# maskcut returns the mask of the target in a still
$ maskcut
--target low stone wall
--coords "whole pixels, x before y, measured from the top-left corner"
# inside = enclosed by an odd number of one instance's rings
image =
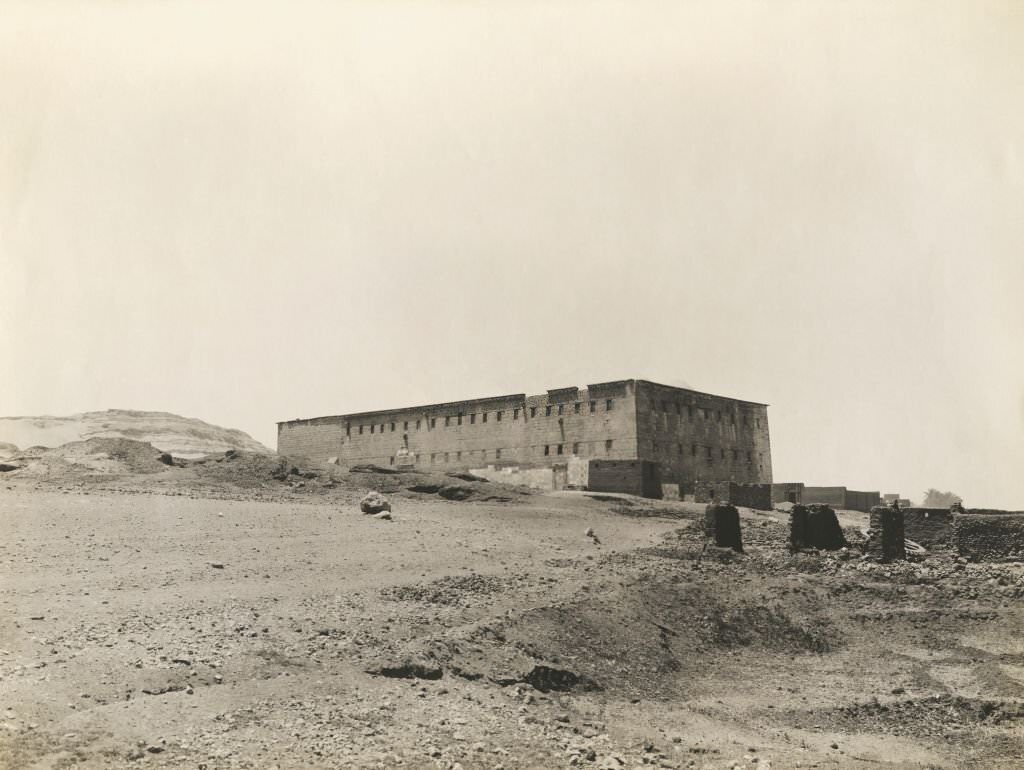
[[[772,510],[772,493],[770,484],[739,484],[732,482],[693,482],[680,485],[680,492],[684,497],[689,494],[693,494],[692,501],[700,503],[727,502],[737,506],[765,510]]]
[[[847,489],[845,496],[845,502],[843,507],[849,510],[855,510],[867,513],[874,507],[881,505],[881,496],[879,492],[875,491],[860,491]]]
[[[930,550],[949,548],[954,516],[948,508],[909,508],[902,511],[904,518],[904,536]]]
[[[658,464],[649,461],[639,460],[590,460],[589,464],[587,489],[591,491],[628,493],[653,499],[660,499],[663,493]]]
[[[846,487],[818,487],[804,486],[801,502],[806,505],[815,504],[829,505],[835,508],[845,508],[846,504]]]
[[[954,515],[950,538],[951,543],[959,555],[974,561],[1024,560],[1024,515],[1017,513],[982,514],[969,512]]]
[[[523,468],[516,466],[497,467],[490,465],[483,468],[471,468],[470,472],[494,482],[515,485],[520,485],[542,490],[549,491],[554,490],[554,473],[552,468]]]
[[[771,486],[771,502],[774,504],[790,502],[796,504],[801,504],[803,501],[803,495],[804,483],[773,483]]]
[[[743,484],[729,483],[728,488],[728,501],[734,505],[760,510],[772,510],[772,489],[770,484]]]

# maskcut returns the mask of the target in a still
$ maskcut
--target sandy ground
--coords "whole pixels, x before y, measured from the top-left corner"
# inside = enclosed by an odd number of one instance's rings
[[[745,557],[712,552],[701,558],[696,506],[588,499],[580,495],[534,495],[509,503],[397,499],[392,522],[364,516],[353,503],[282,494],[277,501],[207,499],[161,493],[42,489],[15,483],[0,486],[0,765],[12,768],[114,767],[267,768],[398,767],[944,768],[1024,767],[1024,649],[1020,640],[1024,579],[1018,566],[959,565],[949,556],[935,556],[930,567],[866,565],[855,559],[785,554],[783,515],[744,512]]]

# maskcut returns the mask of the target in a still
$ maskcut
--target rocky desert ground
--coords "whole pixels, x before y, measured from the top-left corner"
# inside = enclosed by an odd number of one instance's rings
[[[704,547],[700,505],[581,493],[543,494],[450,476],[358,472],[237,450],[199,460],[176,460],[137,440],[96,439],[17,454],[0,480],[0,764],[7,768],[645,768],[1007,768],[1024,766],[1024,568],[1019,564],[973,564],[945,552],[890,566],[863,560],[855,544],[867,516],[841,511],[853,547],[833,554],[789,554],[785,513],[742,510],[745,555]],[[371,488],[386,494],[393,507],[391,520],[364,515],[357,502]]]

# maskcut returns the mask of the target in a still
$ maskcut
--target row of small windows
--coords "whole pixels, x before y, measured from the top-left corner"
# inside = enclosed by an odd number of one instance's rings
[[[397,431],[397,422],[393,421],[389,423],[362,425],[357,426],[357,434],[362,435],[366,427],[371,435],[377,432],[385,433],[389,424],[391,433]],[[451,427],[453,419],[456,425],[462,426],[466,414],[459,413],[455,415],[444,416],[444,427]],[[469,413],[469,425],[477,424],[477,418],[480,417],[480,423],[488,423],[490,412]],[[410,431],[410,425],[414,425],[414,430],[421,430],[424,420],[403,421],[403,431]],[[592,415],[597,412],[598,401],[589,401],[589,411]],[[614,399],[605,399],[605,411],[611,411],[614,407]],[[574,414],[582,414],[582,402],[574,402],[573,409]],[[496,422],[502,422],[505,411],[495,411],[494,416]],[[428,429],[436,428],[437,418],[432,417],[427,420]],[[521,409],[515,407],[512,411],[512,420],[519,420]],[[547,405],[545,409],[545,417],[553,414],[554,405]],[[564,414],[566,404],[557,404],[557,415]],[[530,407],[530,418],[537,417],[538,407]],[[352,426],[348,425],[346,429],[346,435],[351,436]]]
[[[723,414],[722,410],[713,410],[709,408],[694,407],[692,404],[686,406],[688,420],[693,420],[695,416],[699,414],[704,419],[709,421],[714,419],[718,422],[722,422],[723,418]],[[672,410],[672,405],[666,400],[660,400],[661,411],[669,414]],[[678,402],[674,402],[674,410],[677,415],[682,415],[682,405]],[[736,423],[736,414],[733,412],[729,412],[729,423],[735,425]],[[749,415],[743,414],[743,426],[749,426]],[[755,427],[760,429],[760,419],[755,417]]]
[[[563,455],[565,452],[565,444],[557,444],[553,445],[544,445],[543,452],[544,456],[557,455]],[[572,442],[572,455],[581,455],[581,446],[580,442]],[[608,439],[604,441],[605,453],[611,453],[613,448],[614,443],[612,439]]]
[[[753,463],[753,452],[749,450],[745,450],[719,448],[717,454],[712,446],[701,446],[697,444],[690,444],[690,456],[697,457],[702,454],[706,460],[713,461],[716,453],[721,460],[727,459],[728,455],[731,451],[731,460],[736,461],[741,460],[741,455],[745,453],[745,458],[748,463]],[[684,455],[684,447],[683,443],[676,443],[676,453],[681,456]],[[658,450],[658,443],[652,441],[652,448],[656,453]],[[665,443],[664,448],[665,453],[670,453],[670,445]]]
[[[455,462],[462,461],[464,453],[467,459],[479,459],[484,460],[491,459],[502,460],[502,448],[491,450],[486,449],[449,452],[434,452],[429,455],[430,463],[435,464],[439,462],[450,463],[454,457]],[[566,444],[553,444],[534,447],[538,452],[542,452],[544,456],[564,455],[566,450]],[[572,454],[578,455],[587,447],[582,447],[580,442],[571,443]],[[606,453],[611,453],[615,442],[611,439],[604,440],[604,448]],[[415,454],[412,459],[419,461],[420,455]],[[390,458],[391,465],[395,464],[395,457]]]

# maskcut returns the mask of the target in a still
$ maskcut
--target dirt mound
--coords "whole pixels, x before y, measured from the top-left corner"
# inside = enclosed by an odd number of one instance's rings
[[[199,480],[209,482],[221,482],[244,488],[264,486],[276,482],[322,479],[331,480],[330,471],[325,468],[312,467],[304,461],[284,456],[231,450],[219,455],[213,455],[192,461],[188,465]]]
[[[168,467],[160,461],[161,452],[149,443],[121,438],[94,438],[84,441],[72,442],[53,449],[31,448],[11,459],[24,467],[19,473],[28,476],[58,478],[80,475],[109,477],[130,474],[151,474],[166,471]]]
[[[418,641],[405,652],[465,678],[490,680],[501,684],[530,683],[538,689],[586,691],[597,690],[651,697],[669,696],[709,665],[709,661],[741,648],[791,656],[828,651],[842,642],[823,614],[791,601],[788,606],[764,596],[738,598],[728,588],[641,577],[625,585],[585,587],[575,599],[515,612]],[[388,597],[449,604],[461,604],[464,589],[458,578],[421,586],[389,590]],[[474,590],[495,591],[502,589],[500,581],[478,577],[465,584]]]

